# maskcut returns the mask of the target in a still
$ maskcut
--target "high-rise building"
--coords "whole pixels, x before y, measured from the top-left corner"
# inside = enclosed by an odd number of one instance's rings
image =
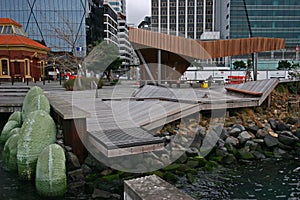
[[[132,54],[132,47],[129,41],[128,34],[128,27],[126,19],[126,0],[104,0],[104,2],[106,2],[110,5],[111,5],[114,10],[118,13],[118,33],[119,47],[120,57],[122,60],[122,65],[126,67],[133,63]]]
[[[10,18],[19,22],[27,33],[30,38],[41,41],[46,45],[51,48],[52,51],[59,52],[72,52],[78,56],[85,56],[86,42],[86,26],[85,22],[86,14],[86,0],[40,0],[36,1],[28,0],[0,0],[0,17]]]
[[[87,17],[86,21],[87,27],[87,43],[90,44],[95,45],[92,43],[103,41],[103,40],[116,46],[119,47],[119,43],[117,33],[118,35],[118,15],[117,13],[109,4],[97,1],[91,1],[88,5]]]
[[[221,34],[222,38],[234,39],[235,38],[246,38],[250,36],[246,13],[248,13],[250,25],[254,37],[265,37],[286,38],[286,48],[294,49],[300,43],[300,39],[299,35],[300,31],[300,1],[296,0],[245,0],[245,5],[243,0],[223,0],[218,2],[217,7],[220,8],[220,15],[217,16],[218,22],[217,24],[221,27]]]
[[[216,36],[211,33],[215,31],[215,0],[152,0],[152,30],[160,32],[180,36],[188,37],[194,39],[200,39],[208,36],[213,38],[209,38],[214,40]]]

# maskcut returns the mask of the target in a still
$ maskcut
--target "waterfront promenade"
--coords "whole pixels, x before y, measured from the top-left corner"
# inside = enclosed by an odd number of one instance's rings
[[[29,87],[36,85],[42,87],[49,99],[52,109],[52,115],[56,116],[58,122],[62,123],[65,134],[65,139],[69,145],[73,147],[76,154],[82,154],[85,146],[92,146],[107,157],[115,157],[148,152],[162,150],[164,146],[164,141],[158,137],[154,137],[155,130],[160,128],[169,123],[174,121],[202,111],[220,110],[227,111],[225,109],[251,107],[260,106],[268,97],[279,82],[277,79],[272,79],[237,85],[220,86],[208,89],[196,88],[172,88],[160,87],[148,85],[141,88],[132,81],[123,81],[115,87],[111,86],[96,90],[76,91],[67,91],[57,82],[46,83],[44,86],[42,82],[34,83],[30,83]],[[13,90],[13,88],[22,88],[26,91],[27,85],[20,83],[15,83],[14,87],[7,83],[2,83],[0,89]],[[5,98],[8,104],[12,102],[8,98],[14,99],[15,94],[22,95],[17,98],[20,101],[18,105],[22,104],[21,100],[25,93],[15,92],[13,94],[7,93],[1,93]],[[83,159],[83,154],[78,156]],[[5,94],[13,96],[6,96]]]

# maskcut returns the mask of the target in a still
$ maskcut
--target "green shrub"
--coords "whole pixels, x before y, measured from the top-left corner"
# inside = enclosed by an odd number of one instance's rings
[[[104,82],[102,78],[100,78],[97,85],[97,88],[100,89],[104,86]]]
[[[71,79],[73,80],[68,80],[64,82],[63,86],[66,90],[71,91],[73,90],[73,87],[75,83],[75,79]]]
[[[67,88],[65,89],[71,91],[76,90],[84,90],[95,89],[93,88],[97,87],[98,79],[96,78],[78,78],[76,79],[68,80],[64,82],[64,88]]]
[[[22,126],[22,132],[19,139],[18,144],[17,158],[18,164],[18,171],[21,178],[27,180],[31,180],[35,174],[35,169],[37,160],[39,155],[43,149],[49,145],[54,143],[56,140],[56,126],[53,120],[48,113],[42,110],[38,110],[30,113],[27,117]]]
[[[56,144],[52,144],[44,149],[38,158],[36,170],[36,177],[35,182],[36,188],[39,194],[43,196],[52,197],[62,196],[65,194],[67,187],[66,166],[65,162],[66,162],[65,156],[63,148]]]

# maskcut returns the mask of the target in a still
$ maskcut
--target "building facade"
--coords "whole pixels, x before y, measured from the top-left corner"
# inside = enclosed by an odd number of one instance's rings
[[[44,77],[44,68],[47,57],[47,53],[51,50],[42,44],[35,41],[29,38],[19,23],[11,19],[7,18],[0,18],[0,80],[12,80],[17,79],[25,81],[25,79],[40,80]]]
[[[118,25],[118,33],[119,47],[120,57],[122,60],[122,64],[125,68],[133,63],[132,47],[129,41],[128,34],[128,27],[126,19],[126,0],[105,0],[104,2],[108,4],[117,12],[118,16],[118,21],[117,19]]]
[[[109,4],[102,1],[96,0],[92,0],[88,2],[87,16],[86,20],[87,34],[87,44],[92,46],[99,42],[103,41],[103,40],[116,46],[119,47],[118,34],[118,15],[117,13]]]
[[[228,39],[239,38],[247,38],[250,34],[247,19],[246,10],[249,16],[250,26],[252,31],[253,37],[263,37],[286,38],[286,48],[295,50],[295,48],[300,42],[300,1],[294,0],[245,0],[246,5],[245,6],[242,0],[223,0],[218,2],[218,7],[221,8],[220,14],[217,18],[220,26],[222,38]]]
[[[86,26],[85,22],[86,14],[86,0],[40,0],[36,1],[28,0],[0,0],[0,17],[4,17],[11,18],[19,22],[27,33],[30,38],[44,42],[46,46],[50,47],[53,52],[71,52],[78,56],[85,56],[86,42]]]
[[[201,39],[202,34],[207,32],[211,33],[215,31],[215,0],[152,0],[152,30],[156,31],[169,34],[173,34],[179,36],[183,36],[187,38],[197,39]]]

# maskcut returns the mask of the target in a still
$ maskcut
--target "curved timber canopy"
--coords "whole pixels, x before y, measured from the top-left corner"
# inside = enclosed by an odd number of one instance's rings
[[[171,52],[180,55],[202,60],[202,59],[219,58],[229,56],[235,56],[249,54],[257,52],[264,52],[268,51],[284,49],[285,47],[285,39],[275,38],[264,38],[260,37],[250,38],[235,39],[223,40],[215,40],[203,41],[190,39],[182,37],[155,32],[143,29],[133,29],[135,28],[129,30],[129,40],[135,47],[159,49]]]
[[[179,73],[175,79],[185,72],[190,63],[196,60],[205,60],[230,56],[236,56],[269,51],[279,50],[285,48],[285,39],[275,38],[264,38],[260,37],[223,40],[209,40],[205,41],[201,40],[197,40],[160,33],[143,29],[129,28],[129,40],[140,57],[142,56],[145,63],[150,64],[149,69],[153,75],[153,79],[157,79],[157,67],[152,66],[160,63],[172,69],[176,69]],[[160,57],[161,61],[158,60],[158,50],[162,50]],[[164,80],[168,80],[168,77],[160,77]],[[160,72],[163,74],[170,74],[167,72]],[[148,76],[144,78],[150,80]]]

